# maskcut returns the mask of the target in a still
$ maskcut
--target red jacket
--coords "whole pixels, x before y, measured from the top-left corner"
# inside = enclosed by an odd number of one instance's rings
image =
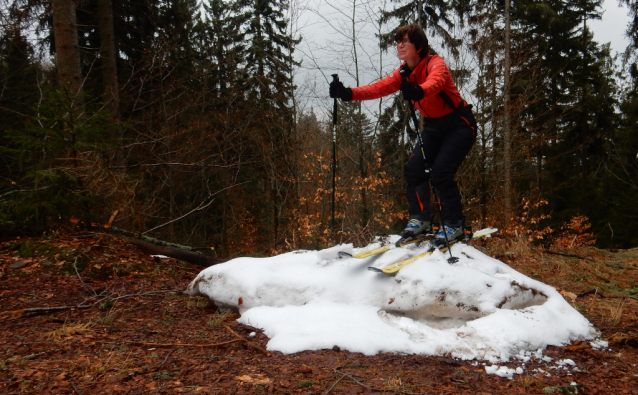
[[[424,92],[424,98],[415,104],[415,106],[425,118],[436,118],[444,116],[452,112],[454,110],[448,106],[438,94],[442,90],[449,96],[456,107],[460,104],[461,98],[459,93],[452,79],[448,68],[442,58],[437,55],[431,55],[421,60],[409,76],[408,81],[415,83],[421,86]],[[402,81],[399,72],[403,66],[403,65],[386,77],[372,84],[359,87],[352,88],[353,97],[352,100],[360,101],[365,100],[376,99],[397,92]]]

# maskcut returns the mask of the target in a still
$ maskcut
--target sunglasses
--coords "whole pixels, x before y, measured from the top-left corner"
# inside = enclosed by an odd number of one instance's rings
[[[410,42],[409,38],[405,38],[401,40],[396,40],[396,45],[398,45],[403,44],[404,46],[410,43]]]

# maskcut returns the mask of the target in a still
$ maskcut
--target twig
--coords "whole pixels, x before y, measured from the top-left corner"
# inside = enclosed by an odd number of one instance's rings
[[[141,346],[164,347],[174,347],[178,346],[178,348],[188,347],[205,348],[214,347],[218,347],[241,341],[238,339],[229,341],[220,343],[198,344],[193,344],[171,343],[161,343],[139,342],[135,341],[126,343],[126,344],[134,346]],[[98,341],[99,343],[112,344],[122,344],[122,341],[116,342],[108,342]]]
[[[77,387],[72,383],[70,383],[71,386],[74,391],[77,395],[81,395],[81,393]]]
[[[109,230],[109,231],[122,234],[131,238],[140,239],[152,244],[169,247],[174,247],[183,250],[188,251],[192,251],[193,248],[191,247],[168,242],[147,236],[142,235],[138,232],[134,232],[119,228],[113,225]],[[117,236],[109,235],[115,237]]]
[[[378,392],[384,392],[388,389],[380,389],[369,386],[361,382],[354,377],[346,373],[340,371],[334,368],[335,373],[341,374],[343,376],[333,384],[329,390],[324,393],[324,395],[328,394],[336,385],[339,381],[345,377],[349,378],[357,384],[371,391]],[[414,393],[402,390],[403,389],[398,389],[394,394],[407,394],[409,395]]]
[[[627,325],[622,327],[602,327],[599,329],[610,330],[623,330],[629,328],[638,328],[638,325],[632,323],[632,324]]]
[[[26,308],[12,311],[5,313],[11,315],[23,314],[36,313],[53,312],[66,310],[73,309],[85,309],[95,306],[93,305],[77,306],[66,306],[46,307]]]
[[[217,165],[198,163],[170,163],[166,163],[146,164],[136,164],[124,166],[110,166],[106,169],[119,169],[126,168],[126,169],[134,167],[147,167],[168,166],[186,166],[208,168],[230,168],[238,166],[234,164],[232,165]]]
[[[145,231],[141,233],[143,235],[163,227],[172,223],[180,220],[188,216],[196,211],[202,210],[206,208],[211,204],[212,204],[215,199],[213,197],[218,194],[228,189],[250,182],[251,181],[246,181],[241,183],[229,186],[210,195],[202,202],[201,202],[199,206],[185,214],[179,217],[157,226],[151,229]],[[208,203],[204,205],[209,198],[210,200]]]
[[[638,270],[638,267],[626,266],[627,265],[613,264],[609,264],[605,263],[605,265],[609,267],[623,269]]]
[[[334,387],[344,378],[347,376],[345,375],[343,375],[334,383],[333,384],[323,395],[325,395],[329,394]]]
[[[597,289],[593,289],[586,291],[582,292],[576,296],[578,298],[583,297],[590,294],[595,294],[599,295],[604,298],[605,297],[601,294],[597,292]]]
[[[623,296],[606,296],[601,293],[598,289],[593,289],[591,290],[585,291],[581,293],[576,296],[578,298],[591,294],[594,294],[600,296],[601,298],[620,299],[633,299],[638,300],[638,297],[630,296],[629,295]]]
[[[548,250],[543,250],[543,252],[551,254],[563,256],[576,258],[589,261],[596,262],[594,259],[580,256],[578,255],[570,254],[559,252]]]
[[[638,300],[638,297],[630,296],[608,296],[608,298],[621,299],[629,299]]]
[[[33,359],[41,355],[45,354],[50,351],[43,351],[45,352],[36,353],[21,357],[13,357],[8,359],[7,361],[11,361],[23,359],[24,360],[28,360]]]
[[[172,354],[174,352],[178,349],[176,348],[172,350],[168,353],[168,354],[164,360],[160,365],[161,366],[163,366]]]
[[[6,314],[11,315],[23,314],[38,313],[47,313],[67,310],[74,309],[86,309],[94,307],[104,300],[110,297],[105,297],[92,304],[88,305],[59,306],[53,307],[45,307],[27,308],[6,312]],[[120,296],[112,299],[114,301],[125,298],[136,296],[144,296],[152,294],[160,293],[177,292],[181,292],[184,290],[167,290],[165,291],[153,291],[145,293],[139,293]]]
[[[271,356],[270,355],[266,350],[259,346],[249,341],[238,334],[234,331],[227,325],[225,325],[226,329],[229,331],[239,339],[243,341],[250,347],[258,351],[267,356]]]
[[[117,297],[112,299],[112,301],[115,301],[119,299],[136,296],[144,296],[152,294],[162,293],[179,292],[183,292],[183,289],[179,289],[177,290],[170,290],[158,291],[154,291],[143,293],[139,293],[126,295]]]
[[[376,389],[375,389],[359,381],[352,376],[342,372],[338,371],[336,372],[340,374],[349,378],[361,386],[372,391],[381,391]]]
[[[92,291],[95,296],[97,296],[97,292],[90,286],[85,283],[82,278],[80,274],[76,264],[78,259],[78,257],[76,257],[73,263],[73,267],[81,284],[86,288],[88,288]]]

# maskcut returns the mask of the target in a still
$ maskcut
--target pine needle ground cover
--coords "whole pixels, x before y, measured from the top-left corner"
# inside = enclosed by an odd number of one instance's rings
[[[508,264],[514,269],[557,288],[569,302],[598,328],[610,347],[592,348],[591,342],[575,343],[562,347],[548,347],[542,354],[553,362],[531,359],[524,373],[511,380],[487,372],[481,361],[464,361],[444,356],[436,357],[390,354],[370,356],[331,349],[285,355],[265,350],[268,338],[256,328],[236,323],[237,315],[220,311],[205,298],[185,296],[182,292],[202,268],[172,259],[157,259],[144,254],[125,241],[105,234],[77,233],[38,239],[4,239],[0,246],[0,393],[14,394],[49,393],[194,393],[397,394],[419,393],[442,394],[580,393],[595,394],[638,394],[638,321],[638,250],[606,251],[588,247],[543,251],[518,243],[497,238],[476,244],[482,251]],[[577,369],[555,363],[572,360]]]

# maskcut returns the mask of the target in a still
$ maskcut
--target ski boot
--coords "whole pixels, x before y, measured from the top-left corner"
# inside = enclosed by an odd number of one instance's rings
[[[462,220],[454,224],[443,225],[437,233],[433,242],[434,245],[440,248],[441,247],[449,245],[459,241],[467,241],[471,240],[473,235],[471,226],[465,226],[465,217]]]
[[[419,238],[425,238],[423,237],[434,235],[438,229],[438,225],[430,220],[423,220],[419,218],[414,218],[414,217],[409,220],[408,224],[404,230],[400,234],[401,238],[396,242],[396,246],[399,247],[406,243]]]

